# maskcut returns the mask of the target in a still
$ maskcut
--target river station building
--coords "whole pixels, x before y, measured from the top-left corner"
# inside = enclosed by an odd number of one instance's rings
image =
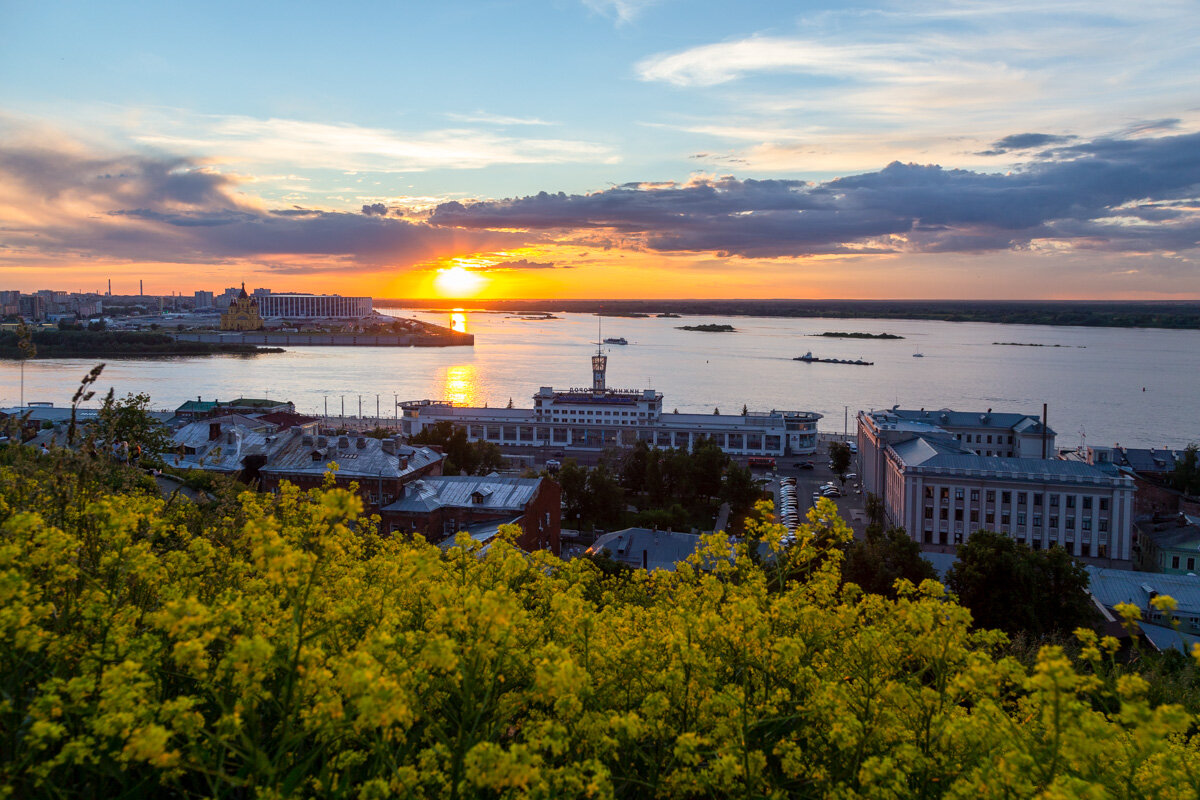
[[[411,436],[444,420],[465,432],[469,440],[490,441],[502,447],[538,446],[559,448],[564,451],[599,451],[611,447],[629,447],[640,441],[657,448],[691,449],[701,437],[714,441],[729,455],[781,457],[814,454],[817,450],[817,422],[822,416],[816,412],[790,411],[751,412],[739,415],[663,413],[663,395],[653,389],[633,390],[614,389],[606,387],[606,356],[599,351],[591,357],[593,382],[591,388],[556,389],[542,386],[533,397],[533,408],[498,409],[459,406],[443,401],[422,400],[402,404],[402,432]]]

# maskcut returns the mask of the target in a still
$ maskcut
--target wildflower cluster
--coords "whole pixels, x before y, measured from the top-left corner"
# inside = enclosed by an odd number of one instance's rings
[[[18,798],[87,795],[119,797],[875,797],[1196,797],[1200,771],[1189,715],[1175,705],[1150,705],[1141,679],[1108,670],[1116,642],[1081,630],[1082,657],[1076,661],[1046,647],[1032,670],[997,654],[1003,635],[970,629],[970,615],[934,581],[902,585],[895,601],[840,584],[840,544],[849,533],[826,500],[785,548],[782,528],[759,523],[745,544],[714,536],[707,549],[677,571],[607,578],[587,559],[566,562],[515,548],[511,529],[484,554],[466,537],[446,553],[428,544],[379,536],[354,495],[338,489],[243,495],[224,518],[196,526],[193,512],[134,485],[51,506],[44,485],[57,479],[27,464],[0,470],[0,795]]]

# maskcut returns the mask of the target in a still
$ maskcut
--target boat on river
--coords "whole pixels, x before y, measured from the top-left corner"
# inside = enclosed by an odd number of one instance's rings
[[[809,363],[823,363],[849,365],[861,365],[868,366],[875,363],[859,359],[853,360],[818,358],[814,356],[811,351],[802,356],[793,358],[793,360]]]
[[[612,338],[606,338],[603,340],[605,344],[616,345],[627,345],[628,341],[623,337],[616,337]]]

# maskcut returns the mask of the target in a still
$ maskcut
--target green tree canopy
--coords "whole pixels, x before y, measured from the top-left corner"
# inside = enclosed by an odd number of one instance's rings
[[[962,603],[970,609],[977,625],[1012,632],[1026,632],[1038,636],[1052,632],[1069,632],[1094,620],[1096,614],[1087,591],[1089,580],[1083,565],[1060,548],[1033,550],[1000,533],[982,530],[972,533],[966,544],[958,547],[958,561],[946,574],[946,583]]]

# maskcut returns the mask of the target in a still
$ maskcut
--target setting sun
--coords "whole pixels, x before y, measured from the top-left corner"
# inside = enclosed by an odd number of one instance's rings
[[[439,269],[434,280],[434,285],[439,294],[445,297],[470,297],[477,293],[486,283],[486,279],[477,273],[466,269],[460,266],[456,266],[448,269]]]

